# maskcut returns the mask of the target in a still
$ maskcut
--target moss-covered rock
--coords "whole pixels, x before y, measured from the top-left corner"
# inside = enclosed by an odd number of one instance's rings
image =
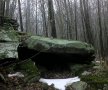
[[[11,58],[18,58],[17,49],[19,43],[18,34],[10,24],[10,26],[6,25],[8,26],[4,26],[0,27],[0,59]]]
[[[62,53],[69,53],[73,54],[71,53],[76,54],[93,54],[94,52],[94,50],[93,46],[84,42],[78,41],[65,40],[59,39],[54,39],[48,38],[37,36],[31,36],[29,39],[24,42],[24,43],[29,49],[33,49],[38,51],[47,52]]]
[[[2,59],[13,58],[17,58],[18,60],[18,57],[17,48],[19,44],[23,37],[25,40],[25,37],[28,37],[27,34],[23,33],[23,36],[21,32],[15,31],[13,27],[11,25],[9,26],[4,26],[0,27],[0,61]]]
[[[17,48],[18,46],[18,42],[16,43],[0,43],[0,61],[1,59],[14,58],[18,58]]]
[[[99,84],[108,84],[108,76],[104,75],[87,75],[86,77],[84,76],[81,77],[82,80],[88,82],[86,83],[91,83],[94,84],[92,83]]]
[[[18,34],[13,30],[8,31],[2,30],[0,32],[0,59],[11,58],[18,58],[17,49],[17,48],[19,44],[18,38]]]
[[[39,78],[39,72],[37,68],[32,60],[28,60],[26,59],[25,61],[21,61],[18,57],[17,48],[20,42],[26,39],[27,37],[28,39],[28,34],[16,31],[15,32],[15,28],[17,28],[17,24],[16,20],[11,19],[7,18],[3,18],[4,20],[3,19],[3,24],[4,25],[0,26],[0,69],[3,69],[1,70],[6,70],[5,72],[7,73],[4,73],[0,70],[0,78],[1,80],[6,79],[6,84],[19,85],[18,80],[21,80],[23,84],[30,82],[33,82],[38,80]],[[13,74],[20,74],[18,75],[22,74],[23,75],[24,73],[24,79],[23,77],[13,76],[11,75]],[[2,76],[3,74],[3,78]],[[12,76],[9,76],[10,75]]]
[[[81,74],[87,70],[88,70],[94,65],[90,64],[91,65],[85,64],[74,64],[70,65],[71,72],[76,76],[80,76]]]
[[[67,40],[59,39],[55,39],[47,38],[39,36],[32,36],[30,37],[21,44],[19,45],[18,50],[18,54],[20,59],[24,60],[28,58],[30,58],[34,61],[35,61],[37,65],[41,66],[46,67],[46,68],[51,70],[56,68],[57,70],[59,67],[63,69],[64,67],[64,69],[69,67],[70,69],[69,65],[71,65],[73,63],[81,64],[86,63],[90,63],[94,60],[94,56],[93,55],[95,51],[93,47],[92,45],[91,47],[91,45],[84,42],[78,41]]]
[[[18,33],[12,29],[11,29],[7,31],[6,31],[5,27],[4,29],[1,29],[0,32],[0,42],[18,42],[19,38],[18,40]]]
[[[93,73],[89,75],[87,75],[81,76],[81,80],[87,83],[88,84],[87,89],[88,90],[99,90],[97,89],[101,90],[107,90],[108,89],[108,72],[106,71],[101,71],[100,69],[100,71]],[[106,89],[106,88],[107,88],[107,89]]]
[[[78,82],[76,82],[71,85],[67,86],[66,89],[67,90],[86,90],[87,87],[87,83],[80,81]]]
[[[1,27],[9,27],[7,26],[11,27],[10,26],[14,28],[14,30],[18,30],[19,23],[18,25],[17,20],[9,18],[9,17],[0,16],[0,19],[2,19],[2,26],[0,26]]]
[[[40,76],[39,78],[40,73],[37,68],[33,61],[29,60],[27,61],[26,61],[16,65],[14,69],[16,70],[14,71],[19,71],[23,73],[24,75],[24,81],[27,82],[33,82],[39,80]]]

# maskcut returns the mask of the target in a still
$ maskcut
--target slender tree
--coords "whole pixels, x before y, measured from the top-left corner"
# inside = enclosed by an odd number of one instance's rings
[[[86,30],[86,31],[88,42],[89,43],[93,44],[93,38],[91,30],[90,17],[89,11],[88,0],[84,0],[82,1],[83,3],[83,7],[84,11],[83,14],[84,22]]]
[[[3,25],[3,18],[5,10],[5,1],[4,0],[0,0],[0,26]]]
[[[78,1],[74,0],[74,4],[75,14],[75,25],[76,37],[76,41],[77,39],[77,35],[78,37],[77,32],[77,2]]]
[[[102,26],[101,21],[102,23],[101,18],[101,10],[100,12],[101,9],[100,0],[97,0],[98,8],[98,23],[100,31],[99,32],[99,37],[100,43],[99,41],[100,45],[100,51],[101,57],[104,57],[104,52],[103,49],[104,51],[103,46],[103,39],[102,38],[103,34],[102,30]]]
[[[51,35],[54,39],[55,38],[57,37],[56,32],[55,20],[54,13],[53,1],[52,0],[48,0],[48,14],[49,22],[51,31]]]
[[[44,35],[48,37],[48,33],[47,28],[48,30],[47,25],[46,17],[45,6],[45,1],[43,0],[41,0],[41,10],[43,23],[43,29]]]
[[[18,0],[19,13],[20,21],[20,26],[22,33],[24,31],[23,27],[22,14],[21,9],[21,5],[20,0]]]
[[[36,1],[36,7],[35,5],[36,9],[35,13],[36,11],[35,15],[36,14],[35,18],[36,22],[35,29],[36,27],[35,31],[36,29],[36,33],[37,35],[38,27],[38,23],[37,19],[38,15],[37,17],[38,13],[37,12],[38,7],[37,9],[38,4],[37,6],[37,0]]]
[[[5,12],[5,16],[8,16],[9,17],[10,8],[9,4],[10,6],[10,0],[5,0],[6,4],[5,10],[6,8]]]
[[[30,4],[30,0],[27,0],[26,3],[26,32],[30,32],[31,28],[30,28],[31,26],[30,21],[31,23],[30,16],[30,9],[31,5]]]
[[[17,0],[13,0],[11,1],[12,3],[10,5],[9,16],[10,18],[14,18],[16,8],[17,4]]]

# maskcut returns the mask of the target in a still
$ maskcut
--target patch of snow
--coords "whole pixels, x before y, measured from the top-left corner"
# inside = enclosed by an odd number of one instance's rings
[[[46,79],[42,78],[39,80],[40,82],[45,83],[49,85],[55,84],[54,85],[54,87],[60,90],[65,90],[65,86],[66,87],[72,84],[72,83],[80,81],[80,78],[78,77],[74,77],[74,78],[60,79]]]
[[[13,74],[8,74],[8,77],[24,77],[24,76],[21,72],[17,72]]]

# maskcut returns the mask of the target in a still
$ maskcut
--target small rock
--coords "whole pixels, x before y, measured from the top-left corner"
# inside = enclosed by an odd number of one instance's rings
[[[99,70],[103,67],[99,66],[94,66],[93,69],[97,69]]]
[[[103,90],[108,90],[108,84],[105,84]]]
[[[66,86],[66,90],[86,90],[87,87],[87,83],[80,81],[78,82],[76,82],[71,85],[67,87]]]
[[[92,72],[85,71],[81,74],[84,75],[90,75],[91,73]]]

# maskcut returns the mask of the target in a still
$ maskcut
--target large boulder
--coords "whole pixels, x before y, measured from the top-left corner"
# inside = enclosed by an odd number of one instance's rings
[[[31,58],[32,60],[36,62],[37,65],[42,66],[46,66],[44,67],[48,66],[51,69],[52,66],[56,67],[57,65],[60,66],[64,67],[69,66],[70,63],[90,63],[94,60],[94,56],[93,55],[95,51],[92,45],[85,43],[86,42],[76,41],[69,40],[57,39],[47,38],[39,36],[32,36],[26,40],[21,44],[19,45],[18,50],[19,58],[23,60],[28,59],[26,58]]]
[[[21,40],[22,42],[22,37],[25,38],[27,34],[21,32],[15,31],[14,26],[13,26],[15,22],[15,24],[18,23],[14,21],[16,20],[5,18],[4,17],[4,22],[3,26],[0,27],[0,66],[3,66],[8,64],[9,65],[11,63],[16,62],[14,61],[18,59],[18,55],[17,48],[20,42]],[[7,23],[6,21],[7,19]]]
[[[57,53],[62,53],[77,54],[83,55],[86,54],[94,54],[94,50],[93,46],[84,42],[78,41],[67,40],[59,39],[55,39],[47,38],[39,36],[32,36],[24,42],[24,45],[28,47],[30,49],[32,49],[40,52],[44,52]]]
[[[4,66],[5,64],[5,66],[10,64],[11,63],[17,62],[15,61],[18,59],[18,55],[17,48],[19,44],[22,40],[24,40],[27,35],[26,33],[19,32],[14,29],[17,28],[17,24],[18,25],[16,20],[10,19],[6,17],[3,17],[3,22],[4,20],[3,25],[4,26],[0,26],[0,66]]]
[[[19,43],[10,42],[12,43],[0,43],[0,61],[1,59],[12,58],[18,58],[17,48],[18,44]]]
[[[4,65],[4,62],[6,66],[7,64],[6,63],[12,62],[15,58],[15,60],[19,58],[18,57],[17,48],[19,44],[18,33],[11,27],[9,28],[5,27],[7,28],[4,27],[0,28],[0,66]]]
[[[13,30],[9,31],[1,30],[0,33],[0,59],[3,59],[2,54],[4,57],[4,53],[6,57],[3,58],[9,58],[13,57],[14,58],[18,57],[17,52],[17,48],[19,43],[17,42],[19,42],[18,38],[18,34]]]
[[[9,58],[18,58],[17,48],[19,43],[19,38],[18,34],[15,30],[13,24],[14,26],[17,22],[15,20],[7,18],[8,17],[5,17],[0,16],[1,17],[2,17],[3,21],[3,26],[0,27],[0,63],[1,61],[1,60]]]

